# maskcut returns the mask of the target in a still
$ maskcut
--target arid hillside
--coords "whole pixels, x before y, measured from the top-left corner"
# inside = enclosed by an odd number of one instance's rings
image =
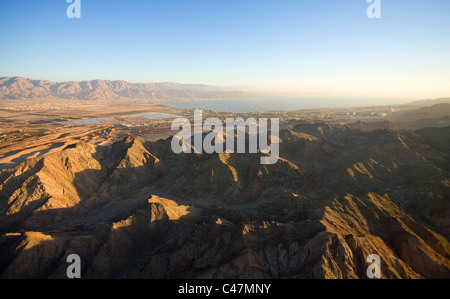
[[[429,127],[446,127],[450,126],[450,103],[442,103],[434,105],[411,110],[406,110],[395,115],[389,118],[390,121],[396,124],[399,128],[406,129],[417,129]],[[433,102],[431,99],[429,102]]]
[[[78,254],[82,261],[82,278],[366,278],[367,256],[377,253],[381,258],[382,278],[450,278],[450,128],[423,129],[416,131],[399,131],[391,128],[368,130],[362,127],[324,124],[299,125],[280,132],[280,161],[274,165],[260,165],[259,154],[173,154],[169,139],[151,143],[129,137],[107,146],[80,143],[44,157],[32,159],[0,173],[0,278],[66,278],[67,255]]]

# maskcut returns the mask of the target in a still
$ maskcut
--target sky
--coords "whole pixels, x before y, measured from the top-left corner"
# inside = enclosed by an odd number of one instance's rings
[[[385,97],[409,100],[450,96],[450,0],[381,0],[381,19],[369,19],[366,13],[369,3],[364,0],[117,0],[81,0],[81,19],[68,19],[66,11],[70,4],[63,0],[0,0],[0,76],[17,76],[55,81],[76,81],[96,79],[115,80],[126,80],[130,82],[177,82],[254,88],[259,90],[293,92],[308,94],[373,97]]]

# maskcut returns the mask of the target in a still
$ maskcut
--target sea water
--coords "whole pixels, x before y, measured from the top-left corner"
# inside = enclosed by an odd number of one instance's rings
[[[294,98],[282,99],[254,99],[232,100],[207,100],[185,101],[174,101],[164,102],[165,105],[175,107],[190,109],[194,109],[220,111],[225,111],[237,113],[242,113],[260,111],[281,111],[298,110],[324,108],[332,108],[355,107],[385,105],[393,102],[390,100],[371,99],[349,98],[309,98],[311,99],[301,98],[296,99]]]

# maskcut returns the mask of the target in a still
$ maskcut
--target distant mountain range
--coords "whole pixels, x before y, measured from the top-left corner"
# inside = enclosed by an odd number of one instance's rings
[[[431,127],[435,127],[437,128],[450,126],[450,104],[445,103],[441,103],[431,106],[425,106],[418,109],[410,110],[406,110],[399,113],[395,114],[388,119],[392,122],[399,128],[408,129],[417,129]],[[429,102],[434,102],[434,99]]]
[[[50,99],[82,100],[106,102],[117,100],[134,100],[132,99],[163,101],[173,100],[177,101],[190,100],[239,99],[258,98],[262,98],[268,95],[259,94],[230,87],[222,87],[199,84],[183,84],[166,82],[156,83],[132,83],[122,80],[98,80],[55,82],[44,80],[38,80],[21,77],[0,77],[0,100],[17,100]],[[438,99],[420,100],[406,104],[406,106],[411,106],[424,107],[444,103],[450,103],[450,98],[440,98]],[[279,94],[271,94],[275,97],[284,97]]]
[[[436,99],[425,99],[412,102],[407,104],[407,105],[420,106],[424,107],[425,106],[431,106],[439,104],[450,104],[450,98],[440,98]]]
[[[132,99],[161,100],[181,100],[204,99],[230,99],[248,97],[248,94],[243,92],[219,87],[203,85],[168,83],[131,83],[121,80],[116,81],[100,80],[96,80],[76,82],[54,82],[43,80],[36,80],[19,77],[4,77],[0,79],[0,99],[20,100],[21,99],[51,99],[58,98],[62,99],[83,100],[102,101]]]

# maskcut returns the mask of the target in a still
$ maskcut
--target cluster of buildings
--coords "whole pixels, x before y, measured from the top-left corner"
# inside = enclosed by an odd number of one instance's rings
[[[229,112],[205,111],[206,117],[233,118],[237,118],[239,117],[244,119],[253,118],[279,118],[284,121],[297,120],[307,120],[330,121],[355,121],[362,120],[360,121],[380,120],[385,119],[400,111],[400,108],[388,107],[359,107],[357,108],[338,108],[290,111],[275,111],[255,112],[239,113]]]

